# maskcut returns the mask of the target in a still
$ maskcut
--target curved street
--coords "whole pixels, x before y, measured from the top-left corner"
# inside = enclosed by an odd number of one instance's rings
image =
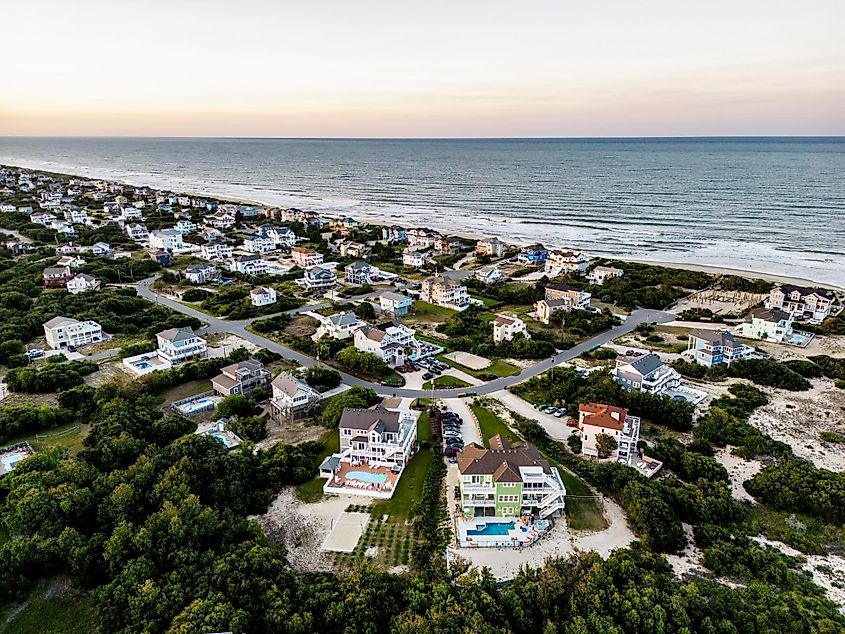
[[[361,379],[341,371],[343,382],[349,385],[371,388],[381,395],[408,398],[456,398],[460,394],[471,391],[478,395],[486,395],[499,391],[542,373],[595,347],[603,345],[622,335],[629,333],[642,323],[667,323],[677,318],[673,314],[657,310],[641,309],[635,311],[620,325],[529,367],[514,375],[500,378],[477,386],[457,388],[428,390],[391,387]],[[305,367],[324,364],[309,356],[246,329],[248,325],[254,321],[267,318],[271,315],[242,320],[227,320],[214,317],[159,294],[149,288],[157,277],[151,277],[132,285],[141,297],[164,305],[174,310],[198,319],[208,325],[205,331],[211,333],[229,333],[279,354],[284,358],[294,361]],[[309,305],[285,312],[293,314],[319,309],[321,305]]]

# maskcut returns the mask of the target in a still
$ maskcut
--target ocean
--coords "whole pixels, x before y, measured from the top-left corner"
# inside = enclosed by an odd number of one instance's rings
[[[845,138],[728,138],[425,140],[92,138],[40,138],[0,137],[0,163],[125,181],[183,192],[201,193],[392,223],[436,228],[447,232],[494,235],[519,243],[540,242],[548,246],[577,248],[590,254],[725,267],[810,279],[845,287]]]

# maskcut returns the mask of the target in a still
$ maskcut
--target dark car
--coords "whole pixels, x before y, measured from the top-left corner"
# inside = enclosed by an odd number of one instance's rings
[[[460,486],[455,484],[454,489],[454,497],[456,500],[460,499],[461,494],[460,491]]]
[[[425,380],[429,380],[432,378],[432,374],[428,372],[427,372],[423,374],[422,377]]]
[[[460,453],[462,449],[460,447],[452,446],[444,449],[444,455],[449,456],[456,456]]]

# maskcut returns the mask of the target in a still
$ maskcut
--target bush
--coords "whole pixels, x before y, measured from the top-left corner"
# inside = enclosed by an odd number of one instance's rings
[[[330,390],[339,386],[342,380],[339,372],[331,368],[324,366],[313,366],[308,368],[303,372],[303,376],[306,382],[313,388],[321,392]]]
[[[729,376],[749,379],[756,384],[792,391],[805,391],[811,388],[810,382],[800,374],[786,365],[771,359],[741,359],[730,364],[727,371]]]
[[[324,408],[320,416],[320,423],[324,426],[330,428],[336,428],[339,422],[344,409],[347,408],[353,408],[364,409],[376,404],[380,399],[373,389],[356,386],[349,390],[331,398]]]
[[[203,302],[214,294],[204,289],[196,288],[191,288],[184,292],[181,299],[186,302]]]
[[[774,465],[764,467],[750,480],[745,483],[745,487],[749,493],[760,501],[777,509],[793,512],[798,512],[842,526],[845,521],[845,474],[817,468],[808,462],[797,459],[788,459]]]
[[[380,359],[374,355],[358,350],[353,346],[348,346],[339,352],[335,358],[336,362],[351,372],[373,377],[379,377],[387,371],[387,365]]]
[[[259,442],[267,437],[267,431],[266,426],[267,420],[265,416],[248,416],[246,417],[239,417],[229,422],[226,427],[231,431],[240,437],[255,442]]]
[[[223,418],[238,416],[248,416],[254,413],[255,405],[253,401],[248,397],[242,394],[231,394],[223,398],[218,404],[216,408],[216,416]]]
[[[840,433],[829,431],[822,431],[819,435],[822,440],[827,442],[834,443],[840,443],[845,442],[845,438]]]
[[[5,377],[9,390],[14,392],[35,393],[45,393],[66,390],[84,383],[84,377],[96,371],[99,366],[94,361],[75,361],[65,364],[59,362],[49,363],[37,368],[32,366],[17,368],[10,370]]]

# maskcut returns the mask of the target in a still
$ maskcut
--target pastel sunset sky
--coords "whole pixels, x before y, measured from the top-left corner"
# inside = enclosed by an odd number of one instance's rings
[[[400,0],[274,0],[155,0],[118,2],[101,0],[29,0],[4,8],[0,50],[0,135],[85,135],[391,137],[623,136],[845,134],[845,0],[649,1],[432,0],[414,3]]]

